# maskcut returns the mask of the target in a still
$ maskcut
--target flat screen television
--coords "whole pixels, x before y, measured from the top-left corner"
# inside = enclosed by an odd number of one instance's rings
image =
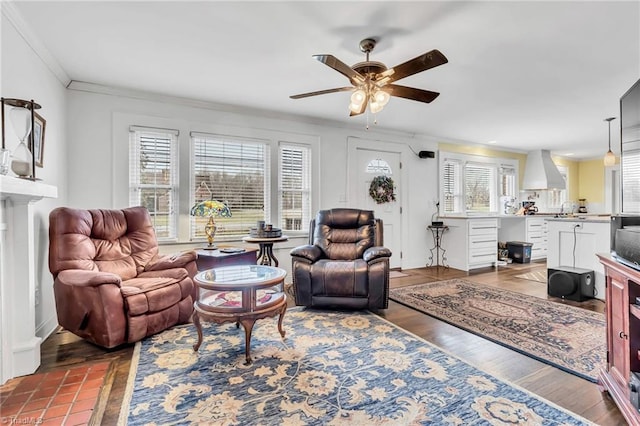
[[[640,79],[620,98],[621,157],[621,200],[622,214],[611,218],[611,252],[614,258],[620,262],[636,269],[640,269]]]
[[[623,214],[640,214],[640,79],[620,98],[620,110],[621,150],[621,210]]]

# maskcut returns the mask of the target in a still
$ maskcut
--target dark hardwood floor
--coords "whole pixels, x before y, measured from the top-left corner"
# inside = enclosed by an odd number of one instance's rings
[[[467,332],[390,300],[389,309],[377,313],[401,327],[450,352],[488,373],[517,385],[599,425],[626,425],[624,419],[608,394],[600,392],[597,385]],[[108,359],[113,361],[112,373],[109,378],[111,389],[101,423],[107,425],[116,424],[125,390],[133,349],[133,345],[107,351],[86,342],[61,329],[49,337],[42,345],[42,364],[38,372],[48,371],[74,365]],[[408,276],[391,279],[391,287],[397,287],[452,278],[465,277],[471,281],[547,299],[545,284],[517,278],[516,275],[535,270],[546,270],[546,264],[535,262],[528,264],[513,264],[503,267],[482,269],[469,273],[452,269],[438,268],[423,268],[401,271]],[[560,303],[566,303],[594,311],[604,312],[604,303],[596,299],[580,303],[549,298]]]

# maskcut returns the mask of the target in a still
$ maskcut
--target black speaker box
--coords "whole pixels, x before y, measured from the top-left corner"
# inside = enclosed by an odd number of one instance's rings
[[[594,271],[580,268],[576,268],[565,266],[548,269],[548,295],[574,301],[582,302],[582,301],[594,298],[595,294],[595,276]]]
[[[435,158],[435,152],[433,151],[419,151],[418,155],[420,159],[421,158]]]

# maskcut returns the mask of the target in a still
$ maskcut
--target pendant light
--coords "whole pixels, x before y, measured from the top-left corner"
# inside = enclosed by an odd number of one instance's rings
[[[616,117],[610,117],[603,120],[608,122],[609,130],[609,135],[608,152],[605,154],[604,159],[604,163],[605,167],[607,167],[614,166],[616,162],[616,158],[614,154],[611,150],[611,121],[616,119],[614,118]]]

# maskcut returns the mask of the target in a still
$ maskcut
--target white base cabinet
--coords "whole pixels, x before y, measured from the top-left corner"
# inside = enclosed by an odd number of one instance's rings
[[[500,225],[498,234],[500,241],[505,242],[516,241],[532,243],[531,260],[545,259],[547,257],[548,241],[547,221],[544,217],[526,216],[500,217]]]
[[[458,269],[466,271],[482,267],[493,266],[497,260],[498,228],[498,218],[444,218],[444,223],[449,227],[448,231],[443,237],[442,245],[446,252],[446,256],[449,266]]]

